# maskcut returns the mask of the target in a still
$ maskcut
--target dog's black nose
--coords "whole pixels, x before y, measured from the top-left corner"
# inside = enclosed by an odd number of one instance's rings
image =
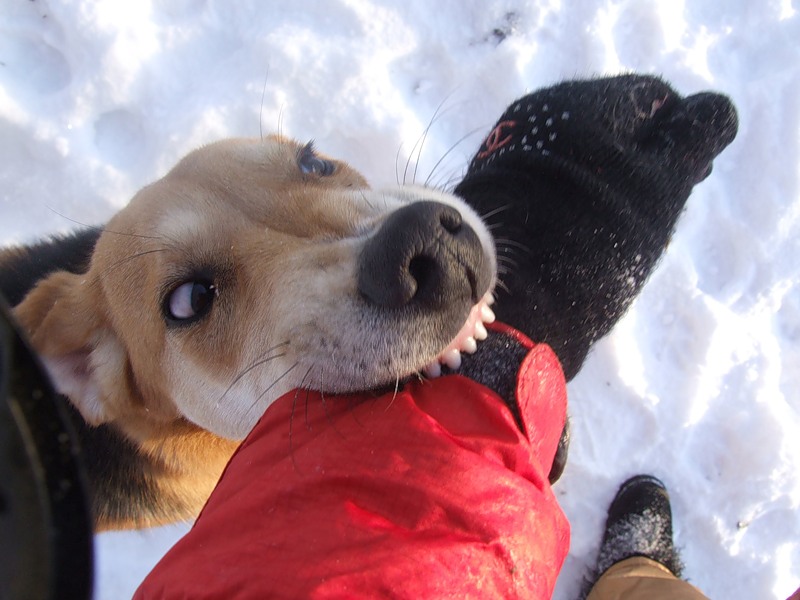
[[[418,201],[400,209],[390,215],[375,235],[366,244],[359,259],[358,290],[370,303],[387,308],[398,308],[414,303],[424,308],[441,308],[456,300],[467,299],[475,304],[489,287],[490,271],[481,243],[475,231],[463,221],[461,214],[453,207],[435,201]]]

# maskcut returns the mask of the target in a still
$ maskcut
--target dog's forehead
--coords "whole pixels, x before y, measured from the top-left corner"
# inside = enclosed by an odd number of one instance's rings
[[[176,227],[183,232],[196,231],[201,223],[225,217],[217,225],[236,223],[237,215],[255,222],[271,215],[282,218],[288,202],[307,204],[308,198],[317,198],[329,191],[365,189],[368,185],[362,176],[343,162],[336,161],[335,174],[326,177],[302,172],[298,161],[305,147],[296,141],[276,136],[260,139],[231,139],[219,141],[191,152],[161,179],[141,190],[115,218],[115,225],[137,233],[166,234]]]
[[[167,177],[212,178],[228,179],[234,173],[241,174],[245,172],[267,174],[279,178],[292,175],[295,170],[297,157],[302,145],[293,140],[277,136],[268,136],[262,139],[236,138],[226,139],[203,146],[187,154],[170,172]]]
[[[255,189],[259,186],[323,185],[329,187],[368,187],[365,179],[343,161],[335,160],[336,170],[331,176],[323,177],[302,171],[300,165],[301,156],[316,155],[326,159],[331,158],[317,153],[310,144],[302,144],[289,138],[273,135],[258,139],[236,138],[222,140],[202,147],[190,153],[179,162],[164,179],[187,179],[211,186],[222,184],[228,189]]]
[[[191,152],[161,179],[140,190],[126,207],[113,217],[98,244],[96,263],[119,261],[122,256],[138,257],[129,265],[140,270],[147,264],[152,266],[151,272],[162,272],[177,263],[197,262],[196,256],[227,255],[235,248],[240,255],[256,247],[262,250],[269,244],[302,244],[312,239],[347,239],[367,225],[380,203],[363,201],[369,187],[363,177],[343,162],[336,160],[333,172],[306,172],[302,167],[302,159],[308,156],[308,147],[291,140],[273,136],[262,139],[233,139],[220,141]],[[115,267],[110,270],[126,281],[133,276],[124,268]]]

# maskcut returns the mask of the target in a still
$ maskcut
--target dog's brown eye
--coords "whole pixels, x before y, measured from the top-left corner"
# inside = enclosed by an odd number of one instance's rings
[[[198,319],[207,313],[212,305],[217,293],[217,288],[212,283],[205,281],[191,281],[182,284],[173,290],[166,298],[165,311],[169,320],[180,323],[189,322]]]
[[[298,155],[298,166],[301,172],[305,174],[312,174],[320,176],[328,176],[334,173],[335,169],[335,164],[316,155],[312,142],[308,142],[300,151]]]

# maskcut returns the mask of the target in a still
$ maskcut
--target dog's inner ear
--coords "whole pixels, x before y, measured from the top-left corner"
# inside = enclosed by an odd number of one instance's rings
[[[40,282],[14,310],[17,317],[48,372],[57,391],[68,397],[87,422],[94,425],[109,421],[112,417],[103,398],[103,379],[107,380],[111,372],[124,373],[125,353],[119,341],[110,329],[103,326],[103,316],[98,312],[102,304],[96,300],[99,292],[86,276],[58,271]]]

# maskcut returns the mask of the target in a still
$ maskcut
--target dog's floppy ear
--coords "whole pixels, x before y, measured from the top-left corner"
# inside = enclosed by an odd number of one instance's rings
[[[88,423],[96,425],[111,419],[102,396],[102,377],[111,372],[124,373],[125,353],[119,341],[110,329],[105,327],[99,289],[87,275],[56,272],[39,283],[15,309],[15,314],[47,369],[57,391],[69,398]]]

